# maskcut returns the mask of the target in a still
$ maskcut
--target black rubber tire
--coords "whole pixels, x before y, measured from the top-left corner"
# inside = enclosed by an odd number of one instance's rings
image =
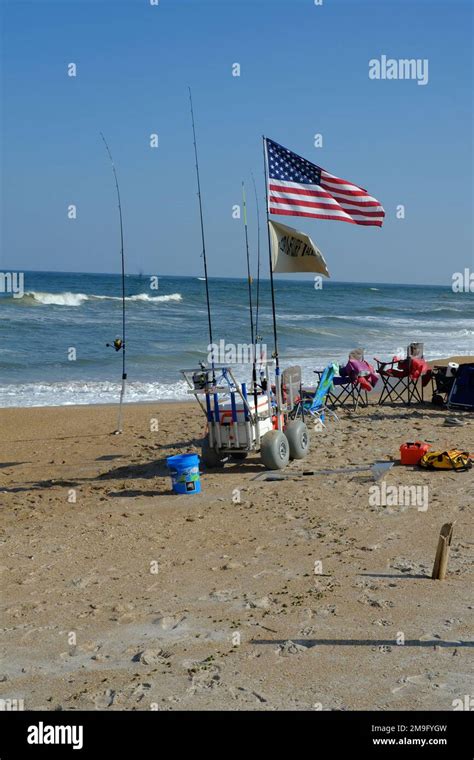
[[[310,438],[309,431],[305,423],[301,420],[293,420],[288,423],[285,432],[289,445],[291,459],[302,459],[306,457],[309,451],[310,445]]]
[[[278,430],[272,430],[265,434],[261,440],[261,459],[265,467],[270,470],[277,470],[284,469],[287,465],[289,461],[290,449],[288,441],[284,433]]]
[[[432,398],[432,404],[436,405],[437,406],[444,406],[445,402],[443,396],[440,394],[434,394]]]
[[[223,467],[224,461],[224,457],[220,454],[212,447],[211,448],[207,439],[202,442],[201,459],[206,468],[216,468]]]

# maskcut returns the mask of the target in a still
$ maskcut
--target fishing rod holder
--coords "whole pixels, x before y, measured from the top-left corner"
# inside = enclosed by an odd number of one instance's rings
[[[207,419],[207,430],[202,449],[202,457],[205,464],[211,467],[221,466],[226,458],[233,457],[243,460],[250,452],[260,452],[263,464],[269,469],[280,469],[286,465],[290,457],[304,458],[309,446],[308,431],[303,421],[296,422],[288,417],[293,403],[292,392],[288,393],[284,404],[280,402],[276,384],[278,380],[278,375],[273,386],[269,378],[269,369],[276,363],[269,361],[264,364],[260,376],[260,382],[254,379],[250,384],[238,382],[231,367],[227,365],[218,365],[180,370],[188,387],[187,393],[194,396]],[[296,376],[300,382],[301,372],[299,368],[289,368],[293,373],[288,379]],[[288,432],[293,425],[293,432]]]
[[[207,419],[209,447],[218,449],[224,456],[237,452],[248,452],[258,449],[261,437],[273,428],[272,419],[275,413],[274,401],[272,395],[265,392],[258,386],[254,388],[252,384],[238,383],[231,367],[222,365],[215,365],[209,368],[184,369],[180,371],[188,386],[188,394],[194,395]]]

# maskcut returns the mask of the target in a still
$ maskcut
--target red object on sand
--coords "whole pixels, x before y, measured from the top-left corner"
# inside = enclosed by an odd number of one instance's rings
[[[401,465],[417,465],[426,452],[431,448],[430,444],[420,441],[408,442],[400,446]]]

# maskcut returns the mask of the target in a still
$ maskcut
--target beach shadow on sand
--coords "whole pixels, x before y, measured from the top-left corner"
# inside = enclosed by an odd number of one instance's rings
[[[291,639],[292,643],[309,649],[318,646],[368,646],[372,647],[377,646],[393,646],[402,649],[409,647],[424,648],[432,648],[436,646],[443,648],[470,648],[474,647],[474,641],[447,641],[439,639],[421,640],[417,639],[409,640],[405,640],[403,645],[398,645],[395,639],[306,639],[296,639]],[[261,645],[283,646],[288,643],[288,639],[251,639],[250,644]]]
[[[109,491],[107,495],[113,498],[170,496],[174,493],[168,484],[170,475],[165,458],[151,461],[141,464],[130,464],[112,469],[107,472],[103,473],[93,480],[98,483],[106,481],[143,480],[152,480],[158,478],[167,478],[167,486],[150,490],[128,489],[125,488],[118,491]]]
[[[370,412],[368,412],[364,415],[364,419],[372,421],[382,420],[386,420],[387,416],[383,411],[387,409],[398,412],[396,419],[401,420],[423,419],[427,415],[430,419],[435,418],[442,420],[451,415],[447,408],[442,408],[427,404],[426,405],[414,404],[408,405],[397,403],[385,403],[381,405],[373,405]],[[355,413],[352,419],[357,418]]]
[[[169,475],[166,465],[166,460],[162,459],[150,462],[146,462],[142,464],[129,464],[118,467],[93,477],[83,478],[77,478],[73,480],[51,480],[39,481],[21,486],[16,486],[9,488],[3,488],[2,491],[12,493],[24,492],[59,487],[67,487],[71,488],[78,487],[85,484],[99,484],[109,480],[152,479]],[[136,495],[163,495],[169,492],[157,490],[149,493],[136,491]],[[109,495],[125,495],[125,491],[120,491],[122,492]],[[100,460],[107,460],[111,457],[101,457]],[[129,495],[133,493],[130,490]]]
[[[16,486],[8,488],[2,488],[0,489],[2,493],[16,493],[33,491],[38,490],[42,490],[58,486],[61,487],[73,488],[79,486],[81,482],[77,481],[48,480],[46,481],[40,481],[33,483],[29,483],[24,486]]]
[[[0,463],[0,469],[3,469],[11,467],[18,466],[26,464],[31,464],[31,462],[23,461],[19,462],[10,462]]]
[[[203,443],[203,436],[197,438],[193,438],[181,441],[177,441],[172,444],[163,444],[157,443],[152,445],[158,450],[169,450],[172,456],[171,452],[175,449],[180,448],[189,448],[194,447],[200,449]],[[195,453],[190,451],[185,453]]]
[[[104,480],[133,479],[152,479],[158,477],[164,477],[169,474],[165,459],[159,459],[143,463],[133,464],[133,463],[114,468],[97,476],[94,480],[100,482]]]
[[[89,433],[82,435],[60,436],[55,435],[50,437],[25,439],[8,439],[8,443],[16,443],[31,442],[33,443],[49,441],[76,440],[86,438],[88,439],[93,438],[103,438],[108,437],[112,434],[108,433]]]
[[[263,465],[257,461],[248,463],[236,462],[227,462],[225,467],[209,468],[203,468],[202,473],[230,475],[240,474],[259,473],[266,471]]]
[[[148,497],[165,496],[169,496],[173,495],[172,489],[162,490],[163,491],[155,490],[131,490],[133,489],[127,490],[126,489],[120,491],[108,492],[108,496],[112,498],[125,498]]]
[[[407,573],[398,574],[380,573],[360,573],[361,577],[383,578],[399,580],[406,579],[430,579],[432,575],[426,574],[412,574],[407,572]]]

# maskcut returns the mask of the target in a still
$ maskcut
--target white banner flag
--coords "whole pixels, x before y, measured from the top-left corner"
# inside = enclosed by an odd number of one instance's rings
[[[269,220],[272,258],[272,271],[276,273],[315,272],[330,277],[324,257],[308,235],[282,224]]]

